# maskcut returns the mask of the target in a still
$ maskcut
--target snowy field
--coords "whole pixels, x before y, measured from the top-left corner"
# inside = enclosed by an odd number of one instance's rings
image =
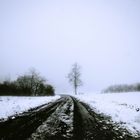
[[[0,119],[10,117],[8,116],[13,116],[13,115],[21,113],[30,109],[36,107],[40,105],[45,104],[49,102],[55,101],[57,99],[61,97],[57,95],[56,96],[52,96],[51,98],[51,96],[47,97],[48,96],[43,97],[39,96],[41,97],[24,97],[8,96],[0,96]]]
[[[113,121],[118,123],[123,127],[127,128],[132,134],[137,135],[139,132],[140,134],[140,92],[132,92],[128,93],[114,93],[100,94],[80,95],[74,96],[83,101],[87,103],[98,113],[102,113],[106,115],[111,117]]]
[[[137,135],[139,132],[140,134],[140,92],[132,92],[128,93],[114,93],[108,94],[110,93],[104,94],[94,94],[96,93],[79,95],[75,96],[75,97],[87,103],[93,108],[95,112],[104,114],[111,117],[113,121],[119,123],[121,127],[124,127],[128,129],[132,134]],[[30,109],[46,103],[54,101],[61,97],[58,95],[51,97],[26,97],[4,96],[0,96],[0,119],[9,117],[10,116],[21,113]]]

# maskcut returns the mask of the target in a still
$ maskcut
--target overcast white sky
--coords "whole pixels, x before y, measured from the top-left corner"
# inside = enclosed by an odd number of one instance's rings
[[[0,78],[2,81],[6,77],[16,78],[20,74],[27,72],[30,67],[34,67],[54,85],[57,92],[67,92],[72,91],[72,87],[70,86],[66,77],[70,70],[72,64],[76,62],[82,67],[82,79],[85,85],[79,90],[83,92],[90,92],[100,90],[112,84],[121,84],[125,83],[128,84],[140,82],[140,0],[0,0]]]

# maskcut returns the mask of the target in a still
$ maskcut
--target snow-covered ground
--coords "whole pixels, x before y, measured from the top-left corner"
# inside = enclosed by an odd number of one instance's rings
[[[120,123],[121,126],[126,128],[132,133],[136,135],[139,133],[140,133],[140,92],[131,92],[127,93],[119,93],[95,94],[87,94],[74,96],[83,101],[87,103],[98,113],[102,113],[111,117],[114,122]]]
[[[77,98],[87,103],[98,113],[102,113],[111,117],[113,121],[118,123],[123,127],[127,128],[129,131],[135,135],[140,134],[140,92],[131,92],[127,93],[119,93],[95,94],[96,93],[90,94],[85,94],[74,96]],[[30,109],[46,103],[54,101],[61,97],[58,95],[51,97],[20,97],[4,96],[0,96],[0,119],[9,117],[10,116],[21,113]]]
[[[9,117],[10,116],[21,113],[30,109],[36,107],[40,105],[45,104],[49,102],[55,101],[57,99],[61,97],[57,95],[56,96],[52,96],[51,98],[51,96],[47,97],[48,96],[32,97],[24,97],[8,96],[0,96],[0,119]]]

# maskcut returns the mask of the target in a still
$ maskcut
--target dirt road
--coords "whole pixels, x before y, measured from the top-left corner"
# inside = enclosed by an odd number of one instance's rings
[[[56,101],[48,104],[45,104],[29,111],[14,117],[9,118],[6,122],[1,120],[0,125],[0,139],[3,140],[26,140],[24,139],[31,140],[139,140],[140,138],[135,138],[130,135],[127,131],[127,130],[122,129],[117,125],[111,123],[111,119],[106,117],[102,115],[97,114],[87,105],[70,96],[66,96],[62,97]]]

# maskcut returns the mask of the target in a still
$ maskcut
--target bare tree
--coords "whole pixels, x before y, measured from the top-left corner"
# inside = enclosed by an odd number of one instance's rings
[[[32,93],[35,95],[39,94],[40,90],[40,87],[45,84],[46,80],[46,79],[41,76],[40,75],[34,68],[31,68],[29,72],[30,82],[30,86],[32,90]]]
[[[51,96],[55,95],[55,90],[53,86],[47,83],[46,82],[45,78],[41,76],[40,75],[34,68],[33,68],[29,70],[29,72],[19,76],[17,78],[15,81],[11,81],[9,80],[2,82],[0,82],[0,95],[16,95],[20,96],[18,95],[33,96],[39,96],[37,95],[42,96]]]
[[[26,74],[22,76],[19,76],[17,79],[17,86],[25,90],[26,92],[26,90],[30,92],[31,94],[36,96],[36,95],[40,94],[42,85],[44,85],[46,80],[42,77],[40,75],[35,69],[31,69],[29,72],[29,74]]]
[[[76,62],[72,67],[71,71],[70,72],[68,75],[68,77],[70,84],[72,84],[74,88],[74,93],[77,94],[77,88],[82,85],[82,82],[80,78],[81,77],[80,68],[81,68]]]

